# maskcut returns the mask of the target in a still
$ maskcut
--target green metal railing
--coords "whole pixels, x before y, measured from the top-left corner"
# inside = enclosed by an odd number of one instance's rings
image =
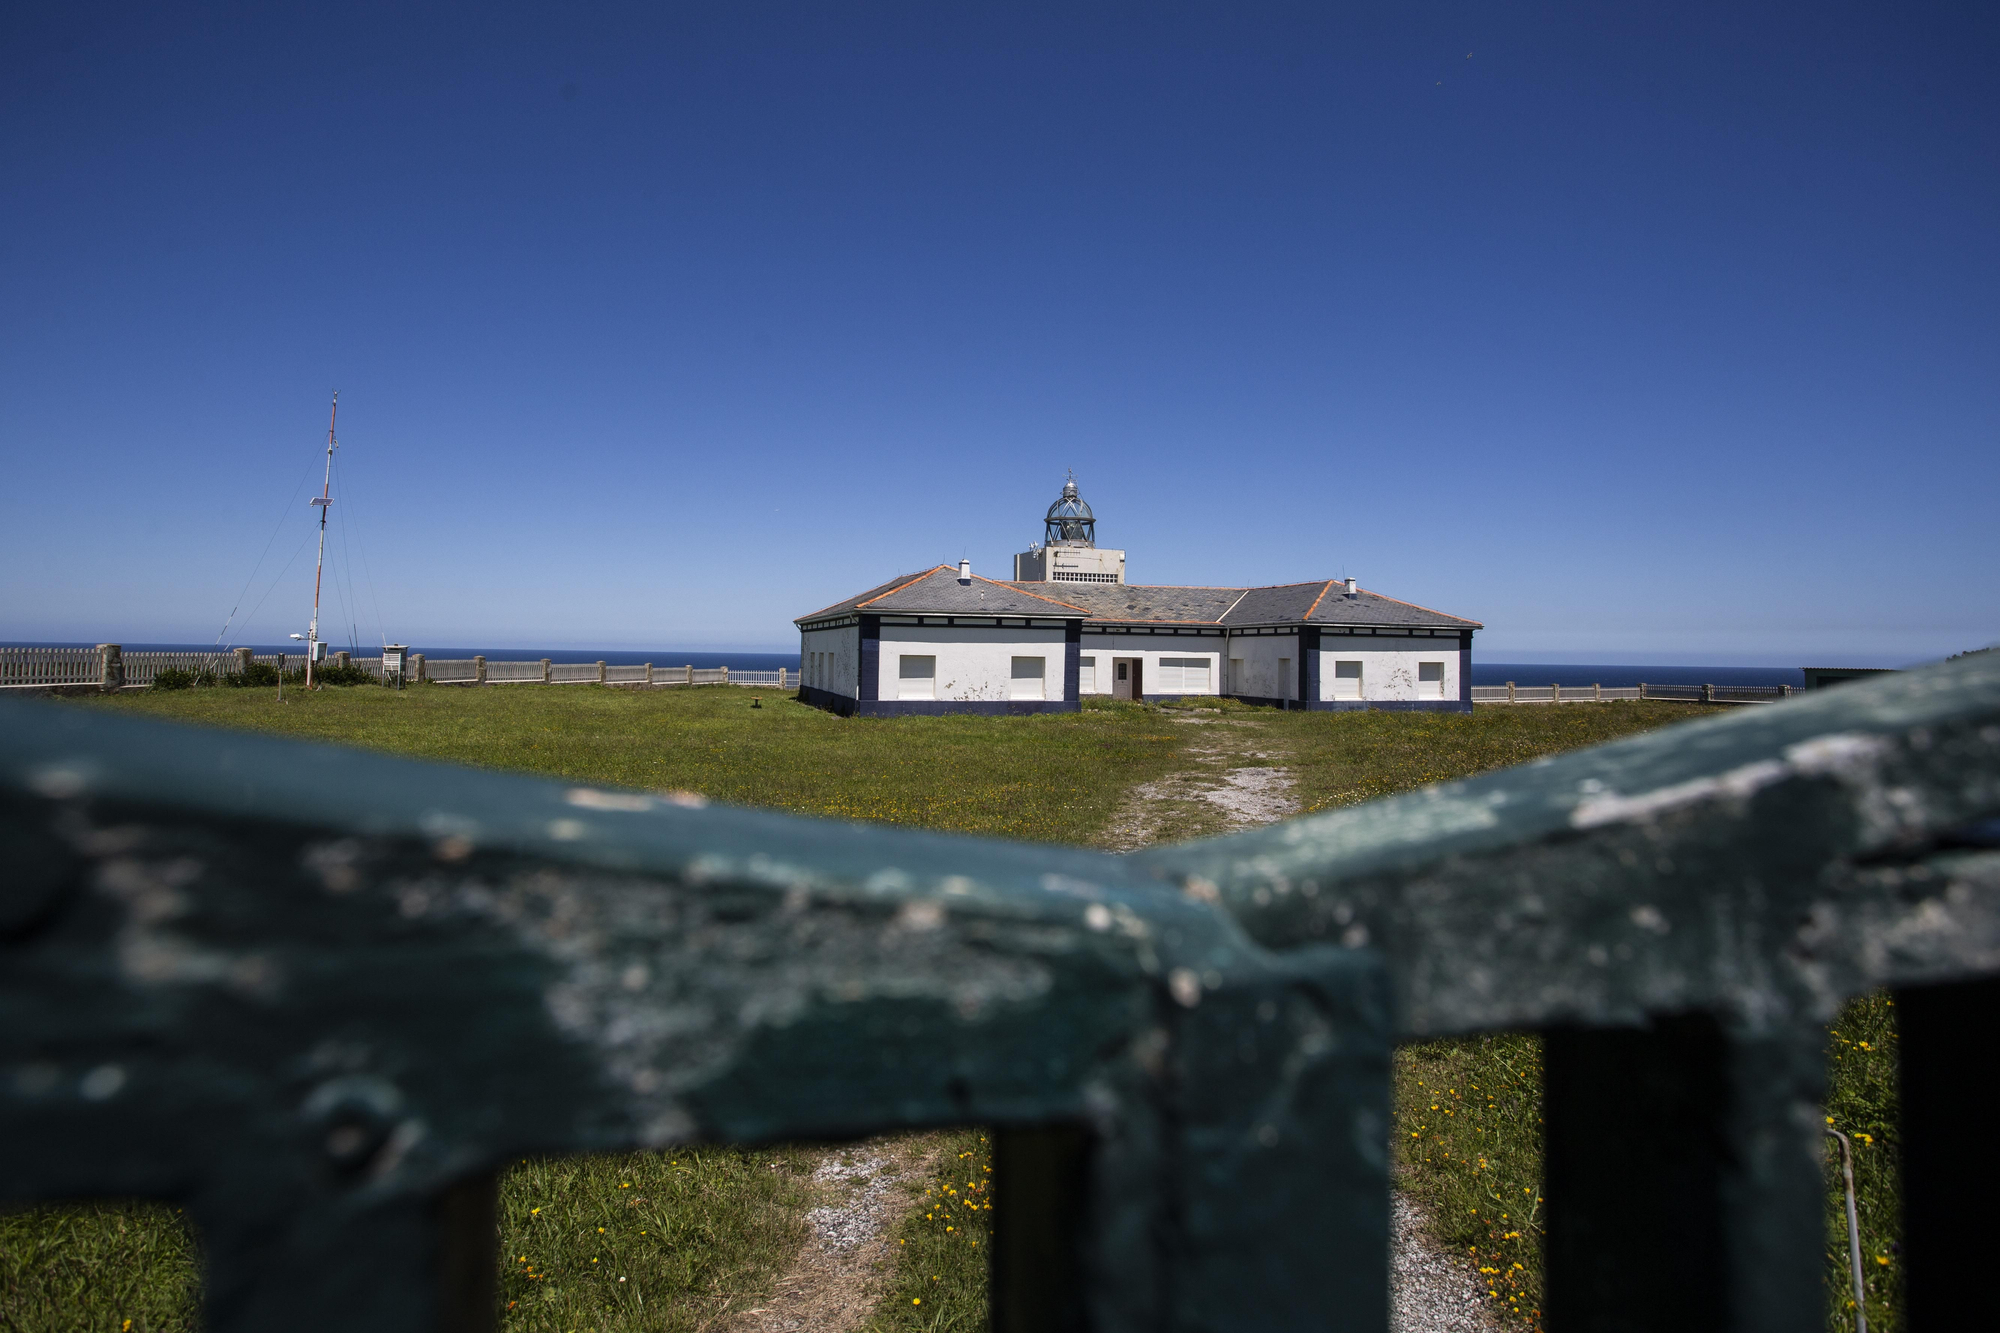
[[[1123,857],[799,819],[39,705],[0,708],[0,1192],[14,1201],[136,1194],[178,1200],[203,1230],[211,1328],[471,1329],[492,1324],[492,1172],[510,1157],[704,1141],[836,1139],[908,1127],[982,1122],[999,1128],[992,1320],[997,1330],[1380,1330],[1387,1325],[1389,1049],[1400,1038],[1506,1029],[1545,1030],[1549,1320],[1553,1329],[1813,1329],[1823,1327],[1822,1028],[1843,998],[1879,985],[1902,987],[1908,1308],[1920,1331],[1986,1308],[1984,1254],[1999,1184],[1973,1103],[1952,1085],[1995,1055],[2000,927],[2000,663],[1988,657],[1858,685],[1243,835]]]

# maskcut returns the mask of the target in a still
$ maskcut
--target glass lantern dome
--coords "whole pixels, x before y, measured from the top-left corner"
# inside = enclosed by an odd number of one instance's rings
[[[1094,517],[1088,504],[1082,500],[1072,474],[1063,487],[1060,497],[1048,509],[1045,518],[1045,546],[1094,547]]]

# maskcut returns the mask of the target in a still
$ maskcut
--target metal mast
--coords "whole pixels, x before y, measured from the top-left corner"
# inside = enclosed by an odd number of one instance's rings
[[[334,450],[337,446],[334,427],[337,414],[338,390],[333,392],[328,431],[326,471],[322,496],[313,498],[309,503],[319,509],[318,555],[316,561],[313,612],[307,638],[306,670],[305,683],[308,690],[312,688],[313,665],[317,655],[317,627],[319,614],[327,517],[330,504],[330,474]]]

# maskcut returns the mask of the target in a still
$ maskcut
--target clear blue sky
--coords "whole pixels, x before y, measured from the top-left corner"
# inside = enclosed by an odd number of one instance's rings
[[[810,5],[325,6],[9,6],[0,22],[0,639],[212,639],[275,530],[279,534],[230,636],[264,643],[305,627],[311,550],[248,612],[307,534],[329,389],[342,390],[334,555],[345,541],[360,613],[329,597],[327,638],[509,646],[796,648],[790,618],[901,572],[960,557],[1002,577],[1071,467],[1137,583],[1271,583],[1350,573],[1374,590],[1483,620],[1489,660],[1906,663],[1998,639],[2000,9],[1976,6],[1055,6],[1050,10]]]

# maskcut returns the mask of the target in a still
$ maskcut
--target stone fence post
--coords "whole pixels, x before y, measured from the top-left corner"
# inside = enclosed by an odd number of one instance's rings
[[[1552,684],[1552,702],[1558,704],[1562,703],[1561,688],[1560,683]]]
[[[100,665],[100,688],[106,692],[116,691],[124,685],[124,673],[122,661],[122,646],[118,644],[98,644],[97,649]]]
[[[552,659],[539,659],[542,670],[541,679],[543,684],[553,683],[552,666]]]
[[[686,678],[685,683],[690,687],[694,682],[694,669],[690,663],[685,669]]]
[[[239,675],[247,675],[254,664],[254,657],[253,650],[248,647],[239,647],[234,650],[236,661],[236,670]]]
[[[1511,681],[1506,681],[1506,701],[1511,704],[1516,702],[1515,691],[1515,682]]]
[[[1602,689],[1601,682],[1593,684],[1593,701],[1598,702],[1602,702]]]
[[[351,655],[349,651],[344,650],[334,653],[335,665],[344,668],[351,666]]]
[[[1645,682],[1639,682],[1638,688],[1639,690],[1639,697],[1642,702],[1647,699],[1647,687]]]
[[[473,660],[475,673],[474,684],[484,685],[487,679],[486,660],[483,655],[476,655]]]
[[[654,669],[652,663],[648,662],[645,665],[645,675],[644,679],[647,686],[652,686],[654,683]]]
[[[1705,703],[1714,703],[1714,688],[1713,684],[1704,684],[1702,687],[1702,701]]]
[[[722,674],[722,679],[721,683],[725,684],[729,683],[729,668],[725,665],[721,668]]]
[[[421,653],[412,655],[412,678],[416,681],[421,683],[427,680],[425,660],[425,655]]]
[[[597,672],[597,682],[601,685],[608,683],[607,664],[603,659],[596,662]]]

